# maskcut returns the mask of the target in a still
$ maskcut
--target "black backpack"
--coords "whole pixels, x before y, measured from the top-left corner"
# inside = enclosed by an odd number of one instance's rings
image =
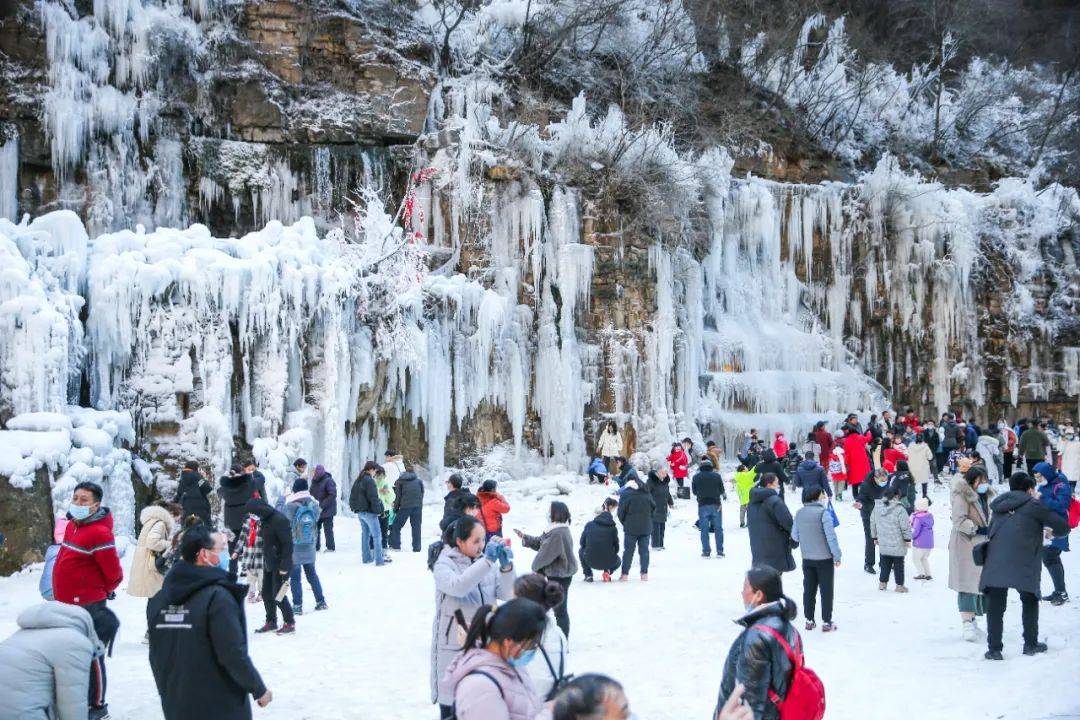
[[[560,664],[557,674],[550,659],[542,645],[537,646],[546,663],[554,681],[550,690],[544,699],[544,703],[550,701],[574,678],[573,674],[565,675],[564,670],[565,652],[560,654]]]

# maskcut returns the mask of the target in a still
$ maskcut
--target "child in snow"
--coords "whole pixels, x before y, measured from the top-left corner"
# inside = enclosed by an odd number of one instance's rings
[[[830,480],[832,481],[835,496],[838,501],[843,501],[843,492],[847,485],[847,469],[844,457],[844,451],[842,445],[838,442],[834,447],[830,455],[828,468]]]
[[[879,590],[886,590],[890,569],[893,573],[896,585],[895,591],[901,593],[909,592],[904,583],[904,561],[907,547],[911,545],[912,529],[908,514],[901,504],[895,489],[890,487],[885,490],[881,501],[875,504],[870,520],[871,535],[880,553]]]
[[[736,470],[734,482],[740,505],[740,528],[746,528],[746,515],[750,492],[755,484],[756,478],[756,474],[753,469],[741,464]]]
[[[932,580],[928,557],[934,546],[934,517],[929,511],[929,498],[921,497],[915,501],[915,513],[911,516],[912,532],[913,557],[917,572],[922,573],[915,576],[916,580]]]
[[[602,458],[599,454],[595,454],[588,469],[589,484],[607,484],[608,478],[608,470]]]

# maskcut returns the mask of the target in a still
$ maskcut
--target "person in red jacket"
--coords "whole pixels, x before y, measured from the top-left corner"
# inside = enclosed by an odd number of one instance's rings
[[[489,480],[484,481],[477,493],[477,497],[480,502],[480,516],[485,528],[487,541],[496,535],[502,535],[502,515],[510,511],[510,506],[506,500],[497,490],[496,480]]]
[[[773,449],[776,456],[779,461],[783,462],[788,453],[789,447],[789,443],[782,432],[775,432],[774,435]]]
[[[896,464],[900,461],[907,461],[907,456],[906,452],[894,446],[893,441],[887,437],[882,440],[881,458],[882,462],[882,466],[890,475],[896,471]]]
[[[680,488],[684,487],[684,482],[688,474],[689,458],[682,444],[673,442],[671,451],[666,459],[669,465],[671,473]]]
[[[103,490],[96,482],[79,482],[75,487],[67,516],[68,522],[53,570],[53,594],[56,601],[83,607],[90,614],[98,637],[103,645],[110,648],[119,626],[119,619],[106,607],[106,599],[111,597],[123,578],[123,573],[115,545],[112,516],[108,508],[102,506]],[[109,717],[105,694],[107,688],[104,658],[96,655],[91,663],[90,676],[89,720],[96,720]]]
[[[871,468],[869,457],[867,453],[867,437],[848,427],[843,442],[844,457],[848,473],[848,485],[852,490],[853,494],[858,490],[858,486],[869,475]]]
[[[828,467],[828,463],[831,458],[833,448],[835,443],[831,434],[826,430],[824,421],[820,421],[814,425],[813,433],[814,439],[819,447],[819,460],[822,467]]]

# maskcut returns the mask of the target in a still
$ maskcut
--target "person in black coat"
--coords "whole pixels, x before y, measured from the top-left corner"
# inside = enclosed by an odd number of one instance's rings
[[[421,533],[424,486],[422,481],[411,471],[406,471],[399,476],[395,482],[394,489],[395,496],[393,509],[394,513],[394,520],[390,529],[389,545],[393,550],[401,550],[401,531],[406,521],[410,522],[412,545],[413,552],[421,552]]]
[[[625,487],[630,480],[641,482],[637,471],[626,458],[621,456],[614,458],[615,472],[614,479],[620,488]]]
[[[244,607],[245,587],[230,582],[220,563],[226,557],[226,537],[220,533],[211,534],[206,526],[197,525],[186,531],[180,543],[181,558],[166,575],[162,589],[149,602],[147,609],[149,633],[149,660],[166,720],[250,720],[252,716],[248,696],[254,697],[261,708],[267,706],[273,698],[248,655]]]
[[[256,498],[248,501],[245,507],[246,512],[257,517],[261,523],[259,534],[263,542],[263,559],[264,567],[261,593],[266,614],[266,621],[263,627],[254,632],[261,633],[277,630],[278,634],[294,633],[295,627],[293,612],[288,599],[284,593],[280,593],[292,570],[293,564],[293,544],[291,524],[286,516],[276,511],[264,500]],[[279,630],[277,624],[277,610],[280,608],[283,618],[284,624]],[[281,601],[276,599],[277,594],[281,594]]]
[[[864,570],[869,574],[875,574],[876,550],[870,528],[870,519],[877,501],[880,500],[888,483],[888,474],[883,468],[871,471],[858,487],[853,506],[860,511],[864,532]]]
[[[252,459],[245,463],[244,472],[251,478],[254,491],[261,499],[269,501],[267,494],[265,476],[258,468],[257,463]]]
[[[212,527],[211,516],[211,508],[208,497],[213,488],[211,484],[199,473],[197,463],[193,461],[187,461],[184,466],[178,483],[174,501],[182,507],[182,515],[185,520],[193,515],[199,518],[207,528]]]
[[[988,532],[988,542],[984,544],[985,560],[980,581],[980,588],[987,600],[987,659],[1001,660],[1003,624],[1008,588],[1019,591],[1022,604],[1023,652],[1027,656],[1047,651],[1047,645],[1038,641],[1038,623],[1041,562],[1045,529],[1049,529],[1055,537],[1066,537],[1070,530],[1068,521],[1042,503],[1038,498],[1034,480],[1024,472],[1018,472],[1009,477],[1010,491],[995,498],[990,504],[993,513]]]
[[[651,537],[652,549],[664,550],[664,542],[665,530],[669,508],[674,507],[674,502],[670,492],[670,479],[666,462],[658,459],[655,469],[648,473],[647,487],[655,504],[655,509],[653,513],[653,527]]]
[[[635,546],[640,556],[641,579],[647,580],[649,560],[649,546],[652,530],[652,517],[656,505],[651,495],[639,480],[635,479],[627,482],[621,491],[617,513],[624,530],[624,540],[621,581],[627,581],[634,554]]]
[[[314,470],[309,491],[311,495],[320,505],[320,514],[316,534],[316,552],[321,548],[321,538],[325,536],[327,552],[334,552],[336,548],[334,533],[334,519],[337,513],[337,499],[338,489],[335,481],[331,474],[321,465],[317,465]]]
[[[464,487],[464,477],[458,473],[453,473],[448,479],[446,485],[448,492],[444,497],[444,507],[443,516],[440,522],[440,528],[443,529],[449,525],[448,517],[452,515],[454,519],[461,516],[462,512],[462,501],[464,497],[473,495],[468,489]]]
[[[614,571],[620,567],[618,531],[612,512],[620,505],[614,498],[605,498],[601,511],[595,518],[586,524],[580,537],[579,548],[579,561],[587,582],[593,582],[592,570],[602,570],[604,582],[609,582]]]
[[[758,479],[769,473],[776,475],[780,481],[778,488],[778,492],[781,498],[784,498],[785,485],[789,483],[790,479],[786,473],[781,462],[777,460],[775,453],[772,449],[766,449],[763,454],[763,459],[754,468]]]
[[[788,694],[793,673],[793,666],[784,647],[774,633],[780,636],[793,651],[801,645],[801,638],[791,622],[797,615],[797,606],[795,602],[783,595],[781,576],[774,568],[754,565],[747,574],[742,591],[743,604],[748,609],[745,615],[736,622],[745,628],[732,645],[726,658],[717,707],[722,707],[739,682],[744,686],[743,703],[749,707],[755,720],[778,720],[780,713],[776,702],[771,699],[770,694],[781,700]]]
[[[794,485],[807,491],[819,487],[830,499],[834,495],[825,470],[820,464],[812,451],[807,451],[804,456],[804,460],[796,467]]]
[[[896,469],[889,481],[889,486],[896,491],[897,497],[905,509],[909,514],[913,512],[916,495],[915,484],[914,479],[910,472],[907,461],[901,460],[896,463]]]
[[[710,531],[715,537],[715,541],[717,557],[724,557],[721,500],[726,500],[727,497],[722,476],[713,470],[712,461],[706,458],[699,465],[699,469],[692,478],[691,489],[698,502],[698,525],[702,549],[702,558],[711,556],[710,539]]]
[[[747,523],[753,564],[769,566],[782,573],[796,568],[792,553],[791,534],[793,519],[786,505],[779,494],[780,481],[776,475],[770,473],[761,476],[758,486],[751,489],[747,512]]]
[[[242,547],[242,528],[246,516],[245,505],[256,493],[252,477],[244,472],[242,465],[234,462],[228,475],[220,478],[217,493],[221,499],[223,510],[222,514],[224,526],[231,534],[229,549],[230,555],[230,579],[235,581],[237,570],[239,553]]]

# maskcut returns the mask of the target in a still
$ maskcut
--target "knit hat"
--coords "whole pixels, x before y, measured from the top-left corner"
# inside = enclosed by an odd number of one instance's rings
[[[310,488],[307,480],[303,478],[297,478],[292,485],[292,492],[296,493],[297,492],[306,491]]]
[[[929,509],[930,503],[929,499],[925,497],[920,497],[916,499],[914,506],[917,511],[925,511]]]

